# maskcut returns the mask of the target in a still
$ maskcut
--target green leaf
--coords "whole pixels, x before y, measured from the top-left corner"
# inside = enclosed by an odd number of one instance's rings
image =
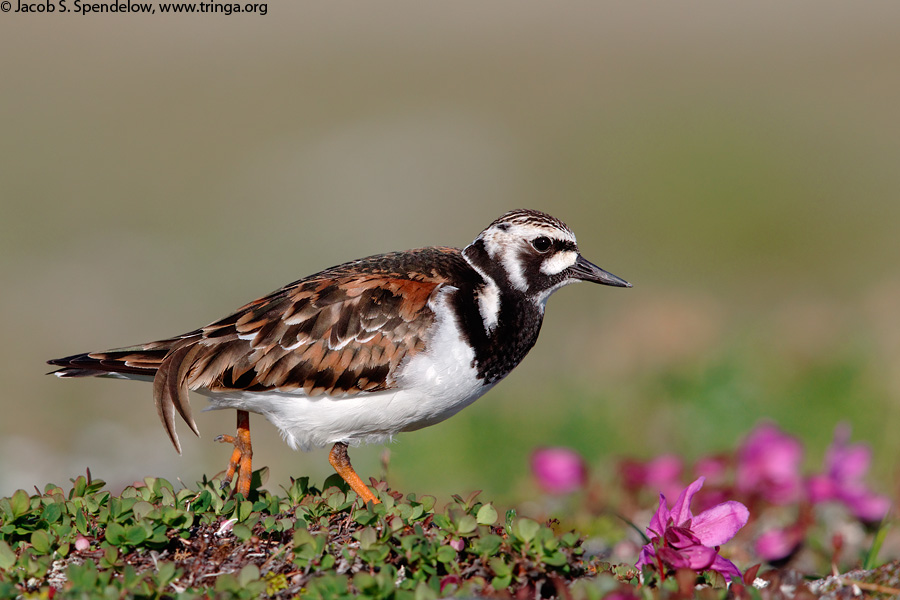
[[[235,512],[233,516],[237,518],[240,523],[247,520],[252,512],[252,503],[248,501],[241,501],[236,507]]]
[[[335,557],[331,554],[325,554],[321,559],[319,565],[320,571],[325,572],[331,570],[334,565],[336,561]]]
[[[462,516],[457,524],[457,532],[461,534],[465,534],[470,533],[476,529],[477,525],[476,518],[472,516],[467,514],[467,515]]]
[[[357,510],[354,517],[354,521],[359,524],[364,526],[369,525],[378,519],[378,515],[367,505],[367,506]]]
[[[325,496],[325,500],[326,504],[332,511],[336,512],[342,509],[343,505],[347,502],[347,497],[345,493],[332,487]]]
[[[503,577],[512,574],[512,568],[506,564],[502,557],[497,556],[489,559],[489,565],[493,571],[497,576]]]
[[[78,532],[84,535],[87,535],[88,531],[87,521],[83,510],[79,509],[78,510],[75,516],[75,525]]]
[[[111,545],[104,547],[104,553],[103,557],[100,561],[100,567],[106,568],[117,565],[119,561],[119,551],[117,547]]]
[[[74,498],[83,497],[87,486],[87,482],[84,476],[79,476],[74,480],[72,480],[73,484],[73,487],[70,493],[70,498]]]
[[[55,502],[50,504],[45,507],[42,516],[44,520],[51,524],[59,520],[62,515],[63,509],[62,505],[58,502]]]
[[[14,520],[30,511],[30,496],[23,490],[19,489],[14,493],[10,499],[10,504]]]
[[[115,546],[121,545],[125,543],[125,528],[121,525],[117,523],[110,523],[107,527],[105,534],[106,541]]]
[[[445,564],[455,562],[457,558],[457,551],[449,545],[443,545],[438,548],[437,556],[438,561]]]
[[[166,544],[168,540],[167,533],[167,527],[164,525],[159,525],[153,528],[152,532],[146,541],[147,545],[162,545]]]
[[[233,526],[232,531],[233,535],[240,540],[245,541],[249,539],[252,535],[252,530],[244,524],[238,523]]]
[[[164,561],[159,561],[157,564],[157,579],[158,587],[162,589],[169,585],[176,577],[176,566],[174,562]]]
[[[365,527],[352,536],[359,540],[360,544],[360,549],[367,550],[376,544],[378,540],[378,535],[376,530],[372,527]]]
[[[193,510],[197,512],[204,512],[208,509],[212,502],[212,494],[207,490],[203,490],[200,494],[195,497],[192,502],[189,502],[188,510]]]
[[[32,532],[30,540],[32,546],[37,553],[43,555],[50,554],[51,550],[51,542],[50,537],[46,531],[42,530]]]
[[[556,551],[548,555],[543,558],[543,562],[549,565],[557,567],[561,567],[567,563],[567,559],[564,553],[560,551]]]
[[[512,526],[515,518],[517,514],[515,509],[507,509],[505,519],[505,524],[507,533],[512,533]]]
[[[474,551],[481,556],[494,556],[499,550],[504,540],[500,536],[492,534],[487,534],[476,539],[473,545]]]
[[[11,548],[6,541],[0,540],[0,569],[7,570],[11,568],[16,562],[17,558],[15,553]]]
[[[540,524],[533,520],[526,518],[521,518],[516,523],[514,528],[516,537],[527,543],[533,539],[540,529]]]
[[[443,530],[453,531],[452,521],[445,515],[439,514],[435,514],[433,518],[433,523]]]
[[[335,473],[327,477],[323,485],[323,492],[322,496],[325,497],[324,491],[326,491],[332,487],[336,487],[340,490],[346,492],[349,490],[349,486],[345,480],[341,476]]]
[[[245,587],[252,582],[260,579],[260,570],[255,564],[249,564],[242,568],[237,577],[239,583],[241,587]]]
[[[867,570],[874,569],[877,565],[877,558],[885,539],[891,522],[886,517],[881,524],[873,539],[872,544],[865,558],[863,568]]]
[[[264,485],[265,485],[269,478],[270,472],[269,467],[265,466],[252,472],[251,479],[251,489],[258,489]]]
[[[124,537],[125,543],[134,546],[136,546],[144,542],[149,537],[149,533],[142,525],[139,524],[128,527],[125,531]]]
[[[423,510],[427,513],[432,511],[436,502],[436,496],[425,495],[420,498],[419,501],[421,503]]]
[[[491,504],[484,504],[478,511],[476,515],[476,520],[479,525],[492,525],[497,521],[498,513]]]
[[[141,520],[145,518],[149,513],[156,509],[153,505],[148,502],[144,501],[139,501],[132,506],[132,512],[134,516],[135,520]]]

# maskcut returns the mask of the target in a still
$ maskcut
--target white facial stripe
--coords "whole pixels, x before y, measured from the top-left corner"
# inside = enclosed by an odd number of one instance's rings
[[[514,246],[510,246],[503,254],[502,259],[506,272],[511,284],[521,292],[528,292],[528,283],[524,275],[523,266],[519,260]]]
[[[576,241],[574,234],[570,232],[555,228],[549,229],[546,227],[541,227],[530,225],[515,225],[509,230],[513,236],[531,240],[532,239],[539,236],[547,236],[556,239],[568,241],[575,243]]]
[[[542,291],[533,298],[536,305],[540,308],[541,312],[544,312],[546,304],[550,296],[557,290],[565,286],[575,283],[579,283],[579,280],[568,279],[561,282],[552,287]]]
[[[573,251],[562,251],[543,261],[540,268],[541,272],[549,276],[556,275],[575,264],[577,257],[577,253]]]
[[[486,284],[479,290],[478,302],[479,313],[481,314],[486,332],[490,333],[496,326],[499,318],[500,302],[500,291],[494,280],[475,265],[470,263],[472,267],[484,280]]]
[[[498,286],[492,280],[488,279],[488,284],[481,288],[478,297],[478,306],[484,325],[486,333],[489,333],[495,329],[498,322],[500,307],[500,295]]]

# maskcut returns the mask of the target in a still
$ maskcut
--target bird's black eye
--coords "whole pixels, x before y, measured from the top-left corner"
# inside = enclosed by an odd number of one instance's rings
[[[547,237],[543,236],[540,236],[531,241],[532,245],[538,252],[543,253],[547,252],[551,248],[552,244],[551,240]]]

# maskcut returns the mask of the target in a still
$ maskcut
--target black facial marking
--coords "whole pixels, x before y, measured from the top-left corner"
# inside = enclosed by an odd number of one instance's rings
[[[487,384],[495,383],[504,377],[519,364],[536,342],[542,321],[543,315],[536,305],[521,294],[508,287],[505,293],[501,287],[500,308],[496,326],[489,332],[485,331],[482,316],[479,310],[477,296],[480,285],[470,283],[460,286],[452,298],[452,304],[462,336],[473,347],[475,355],[474,366],[477,371],[477,376]]]

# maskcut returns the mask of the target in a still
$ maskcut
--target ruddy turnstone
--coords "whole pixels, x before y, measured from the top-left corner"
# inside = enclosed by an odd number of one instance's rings
[[[486,393],[517,366],[537,340],[548,296],[560,288],[580,280],[627,288],[630,284],[581,257],[573,232],[560,220],[536,210],[512,210],[494,221],[466,248],[432,247],[377,255],[336,266],[287,285],[202,328],[171,338],[114,350],[79,354],[49,361],[58,377],[104,376],[151,381],[158,414],[176,450],[181,451],[174,424],[176,412],[198,436],[188,397],[190,389],[207,397],[211,409],[237,409],[237,434],[215,438],[234,445],[225,480],[229,483],[237,472],[236,492],[249,495],[252,452],[249,429],[249,411],[262,415],[277,427],[286,442],[295,450],[331,446],[330,464],[364,501],[379,502],[353,469],[347,454],[348,445],[389,440],[396,434],[431,426],[452,416]]]

